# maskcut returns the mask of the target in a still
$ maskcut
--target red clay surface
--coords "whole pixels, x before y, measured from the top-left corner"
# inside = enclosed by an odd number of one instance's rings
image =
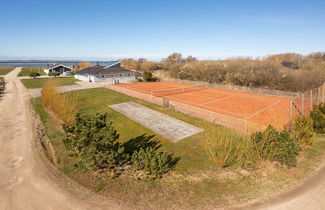
[[[173,101],[208,111],[235,118],[245,120],[249,123],[256,125],[262,126],[261,128],[271,124],[279,128],[282,128],[289,123],[289,108],[290,98],[277,96],[259,94],[212,88],[208,88],[196,90],[195,86],[184,84],[168,82],[146,82],[142,83],[135,83],[118,85],[118,87],[124,88],[159,97],[167,98],[171,101]],[[194,91],[186,92],[182,92],[182,89],[173,89],[178,88],[192,89],[194,86]]]

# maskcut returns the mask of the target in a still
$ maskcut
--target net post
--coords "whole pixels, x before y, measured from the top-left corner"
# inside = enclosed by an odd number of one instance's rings
[[[290,105],[289,116],[289,129],[291,132],[292,128],[292,124],[293,118],[292,120],[293,116],[292,109],[293,102],[291,97],[290,101]]]
[[[304,115],[304,94],[303,92],[301,96],[302,98],[302,115]]]
[[[312,101],[313,97],[312,94],[312,90],[310,90],[310,111],[312,111]]]

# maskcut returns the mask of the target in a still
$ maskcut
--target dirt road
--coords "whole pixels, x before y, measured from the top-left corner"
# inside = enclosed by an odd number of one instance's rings
[[[17,68],[5,76],[7,82],[6,89],[6,94],[0,98],[0,210],[12,210],[19,209],[30,210],[41,209],[39,210],[54,209],[64,210],[67,209],[119,209],[118,205],[106,199],[81,190],[81,188],[73,191],[68,185],[62,177],[53,174],[43,161],[40,159],[40,155],[34,150],[34,142],[33,127],[30,101],[30,97],[27,91],[16,76],[21,69]]]

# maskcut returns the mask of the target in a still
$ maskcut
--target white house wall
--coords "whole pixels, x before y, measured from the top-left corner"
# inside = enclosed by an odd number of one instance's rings
[[[119,80],[120,84],[121,83],[129,82],[136,79],[136,77],[134,76],[118,77],[108,77],[100,78],[96,76],[90,75],[89,76],[83,75],[74,75],[75,78],[83,81],[100,82],[102,82],[107,81],[107,82],[111,81],[112,83],[113,84],[115,80]]]

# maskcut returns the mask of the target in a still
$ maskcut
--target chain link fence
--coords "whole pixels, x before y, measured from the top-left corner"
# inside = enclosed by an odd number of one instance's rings
[[[116,85],[112,85],[107,87],[118,92],[169,108],[206,121],[228,127],[247,134],[263,130],[270,124],[280,129],[286,128],[290,129],[292,125],[293,119],[303,115],[309,115],[314,106],[325,101],[325,85],[306,92],[297,97],[291,96],[291,99],[287,97],[280,97],[277,101],[262,109],[264,97],[251,99],[249,100],[255,100],[254,105],[247,107],[247,112],[252,111],[249,109],[260,110],[247,117],[245,116],[233,116],[224,112],[215,112],[207,109],[194,106],[173,100],[172,98],[158,97],[153,94],[141,92],[137,90],[133,90]],[[241,104],[235,104],[232,106],[238,106]]]

